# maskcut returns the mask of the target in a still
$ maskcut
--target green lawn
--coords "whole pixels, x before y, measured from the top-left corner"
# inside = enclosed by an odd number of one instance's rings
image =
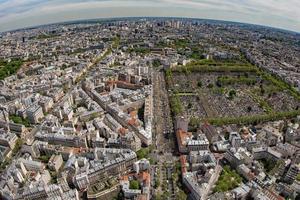
[[[242,177],[234,170],[231,170],[229,166],[225,166],[215,186],[214,191],[215,192],[225,192],[233,189],[239,186],[239,185],[242,181]]]
[[[136,152],[138,159],[140,159],[148,157],[149,151],[149,149],[147,148],[141,148],[140,150]]]
[[[23,61],[19,59],[13,59],[9,62],[4,60],[0,60],[0,80],[2,80],[7,77],[14,74],[19,70],[23,63]]]
[[[177,95],[173,95],[170,100],[170,104],[172,113],[176,116],[182,113],[183,111],[183,107],[179,98]]]
[[[132,189],[140,189],[141,188],[140,183],[136,180],[132,180],[131,182],[130,180],[130,184],[129,188]]]
[[[29,127],[30,125],[30,123],[28,119],[23,119],[22,117],[15,115],[10,115],[9,118],[11,120],[15,123],[19,124],[23,124],[24,126]]]

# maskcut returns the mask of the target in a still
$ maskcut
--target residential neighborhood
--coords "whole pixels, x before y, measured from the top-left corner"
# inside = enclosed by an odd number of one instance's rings
[[[259,26],[210,20],[173,18],[121,18],[112,20],[93,20],[84,22],[53,24],[0,33],[0,198],[5,200],[58,199],[76,200],[83,199],[181,200],[186,199],[199,200],[246,199],[263,200],[300,199],[300,34]]]

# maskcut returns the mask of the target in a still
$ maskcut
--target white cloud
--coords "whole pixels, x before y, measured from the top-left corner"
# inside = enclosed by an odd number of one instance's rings
[[[3,4],[0,0],[0,31],[34,25],[79,19],[85,19],[107,17],[138,16],[168,16],[193,17],[230,20],[232,21],[245,22],[265,25],[278,27],[293,30],[300,32],[300,13],[298,10],[300,7],[300,0],[151,0],[87,0],[89,1],[77,0],[70,1],[66,0],[52,0],[48,1],[38,0],[6,0]]]

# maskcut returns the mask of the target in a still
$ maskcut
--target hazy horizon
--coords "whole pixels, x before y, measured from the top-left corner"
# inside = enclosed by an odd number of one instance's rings
[[[47,24],[64,22],[80,20],[131,17],[173,17],[194,18],[220,20],[261,25],[293,31],[300,32],[300,12],[296,12],[300,5],[300,1],[294,0],[267,0],[262,2],[258,0],[229,0],[225,1],[215,0],[142,0],[89,0],[85,1],[81,0],[74,0],[70,2],[66,0],[53,0],[49,1],[37,0],[0,0],[0,32],[29,27]]]

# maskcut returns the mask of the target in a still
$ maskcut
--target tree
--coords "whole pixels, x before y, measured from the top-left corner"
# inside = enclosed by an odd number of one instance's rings
[[[229,166],[224,166],[223,170],[218,180],[214,189],[214,192],[224,192],[235,188],[242,182],[242,178],[237,174],[235,170],[231,170]]]
[[[199,80],[197,84],[197,85],[200,89],[202,86],[202,82]]]
[[[261,85],[260,83],[260,91],[261,95],[264,95],[265,94],[265,90],[262,83]]]
[[[12,156],[14,156],[18,153],[21,148],[23,144],[23,140],[20,138],[18,138],[15,145],[14,149],[12,151]]]
[[[56,184],[57,182],[57,173],[54,171],[50,171],[51,178],[51,182],[52,184]]]
[[[138,117],[143,123],[144,121],[144,112],[145,104],[143,104],[142,107],[141,106],[138,110]]]
[[[213,84],[211,83],[209,83],[207,87],[209,88],[213,88]]]
[[[300,181],[300,173],[298,174],[296,179],[298,180],[296,181]]]
[[[251,112],[252,111],[252,107],[250,106],[248,106],[247,109],[248,112]]]
[[[219,78],[216,82],[216,84],[218,87],[222,87],[222,82]]]
[[[150,153],[148,148],[142,148],[136,152],[138,159],[140,159],[148,157],[149,152]]]
[[[22,117],[15,115],[10,115],[9,118],[11,120],[15,123],[19,124],[23,124],[24,126],[29,127],[30,125],[30,123],[28,119],[27,118],[23,119]]]
[[[162,195],[162,199],[169,199],[170,195],[170,193],[168,192],[164,192]]]
[[[260,161],[263,165],[265,170],[266,170],[267,173],[271,171],[275,166],[274,162],[272,160],[266,159],[262,158],[264,159],[261,159]]]
[[[157,68],[158,67],[161,65],[161,61],[158,59],[154,59],[152,63],[153,67]]]
[[[171,105],[171,109],[172,111],[175,116],[181,113],[182,113],[183,109],[181,102],[178,96],[174,95],[175,96],[172,96],[170,103]]]
[[[190,118],[189,125],[194,129],[196,129],[197,128],[199,123],[199,119],[193,116]]]
[[[157,193],[157,195],[156,193],[153,199],[156,200],[162,200],[163,198],[162,199],[162,194],[161,193]]]
[[[117,196],[114,197],[113,200],[123,200],[124,199],[124,195],[122,191],[120,191]]]
[[[48,163],[51,156],[49,155],[43,155],[39,157],[39,160],[41,160],[41,162],[46,163]]]
[[[229,93],[229,99],[233,99],[236,95],[236,91],[234,90],[230,90]]]
[[[23,60],[19,59],[13,59],[9,62],[1,59],[0,62],[0,80],[2,80],[7,77],[13,74],[17,73],[17,72],[21,67],[23,63]]]
[[[176,196],[176,199],[181,200],[186,200],[187,198],[187,196],[183,190],[179,190]]]
[[[129,188],[132,189],[139,189],[140,187],[139,182],[136,180],[132,180],[131,182],[130,180],[130,184]]]
[[[158,188],[160,186],[160,182],[158,178],[155,180],[155,183],[154,188]]]
[[[224,135],[224,137],[227,141],[229,138],[230,133],[228,131],[227,130]]]

